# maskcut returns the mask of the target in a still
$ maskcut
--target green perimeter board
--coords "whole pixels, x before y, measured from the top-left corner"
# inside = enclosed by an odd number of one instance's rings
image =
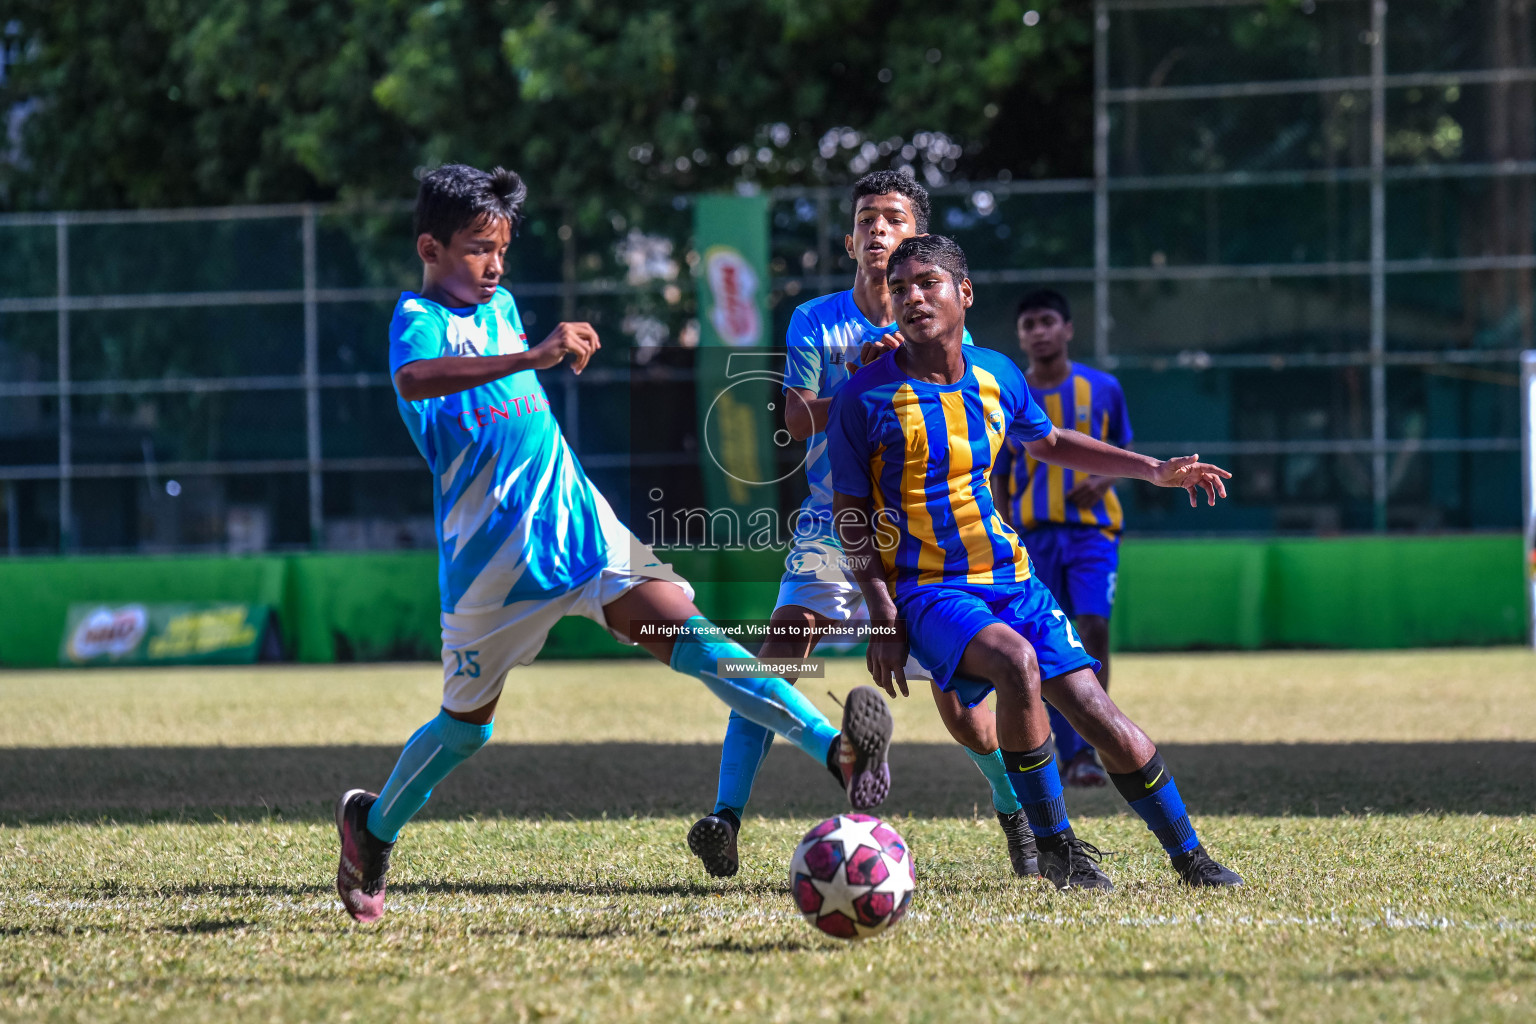
[[[70,602],[126,603],[131,602],[237,602],[269,605],[278,609],[285,646],[292,651],[293,624],[285,604],[286,561],[277,557],[221,557],[193,556],[149,557],[0,558],[0,667],[42,667],[55,664]]]
[[[1124,543],[1114,630],[1115,647],[1125,650],[1288,647],[1370,648],[1515,643],[1524,640],[1525,602],[1521,541],[1517,534],[1468,536],[1281,540],[1130,540]],[[305,662],[438,657],[438,607],[435,552],[228,557],[19,558],[0,560],[0,667],[54,666],[70,602],[230,601],[271,604],[278,609],[286,649]],[[775,599],[782,552],[664,552],[696,589],[696,601],[706,614],[723,619],[766,619]],[[567,618],[553,630],[543,653],[550,658],[614,657],[629,654],[594,623]]]

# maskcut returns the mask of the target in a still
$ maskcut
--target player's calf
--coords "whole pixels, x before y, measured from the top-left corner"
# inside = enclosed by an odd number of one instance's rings
[[[1130,806],[1145,822],[1167,854],[1181,881],[1192,886],[1205,887],[1237,886],[1244,883],[1240,875],[1215,861],[1204,849],[1191,822],[1177,787],[1160,754],[1155,753],[1147,763],[1134,771],[1125,773],[1110,773],[1111,780]]]
[[[1227,886],[1243,884],[1240,876],[1213,860],[1202,848],[1175,783],[1151,739],[1120,710],[1098,684],[1091,671],[1083,670],[1043,683],[1044,693],[1086,740],[1099,751],[1112,782],[1131,807],[1145,822],[1167,854],[1183,882],[1198,886]]]

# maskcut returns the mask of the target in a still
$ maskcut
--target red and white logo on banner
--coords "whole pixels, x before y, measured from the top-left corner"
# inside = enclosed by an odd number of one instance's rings
[[[721,340],[728,346],[745,347],[757,344],[761,335],[761,319],[756,300],[758,281],[756,270],[736,249],[725,246],[711,247],[705,255],[706,273],[713,300],[710,320]]]
[[[147,612],[144,606],[135,604],[114,609],[104,606],[92,610],[78,625],[69,640],[68,649],[72,658],[78,661],[86,661],[105,655],[117,658],[132,652],[143,639],[147,628]]]

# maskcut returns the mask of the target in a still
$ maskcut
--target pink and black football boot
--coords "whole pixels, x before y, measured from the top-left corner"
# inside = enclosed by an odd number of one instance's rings
[[[864,811],[877,807],[887,798],[890,788],[890,775],[887,757],[893,730],[893,721],[888,705],[877,689],[871,686],[861,685],[851,690],[843,707],[842,730],[837,740],[836,757],[851,808],[856,811]]]
[[[374,837],[366,827],[369,810],[377,798],[377,794],[354,788],[343,794],[336,804],[336,822],[341,844],[337,881],[337,889],[345,909],[354,920],[364,923],[376,922],[384,915],[385,879],[394,842],[387,843]]]

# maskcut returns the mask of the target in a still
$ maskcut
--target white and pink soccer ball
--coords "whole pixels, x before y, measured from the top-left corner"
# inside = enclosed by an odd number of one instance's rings
[[[846,940],[875,937],[896,924],[906,914],[915,886],[911,856],[903,839],[890,825],[877,818],[861,814],[841,814],[820,823],[805,835],[791,858],[790,881],[795,903],[808,922],[827,935]]]

